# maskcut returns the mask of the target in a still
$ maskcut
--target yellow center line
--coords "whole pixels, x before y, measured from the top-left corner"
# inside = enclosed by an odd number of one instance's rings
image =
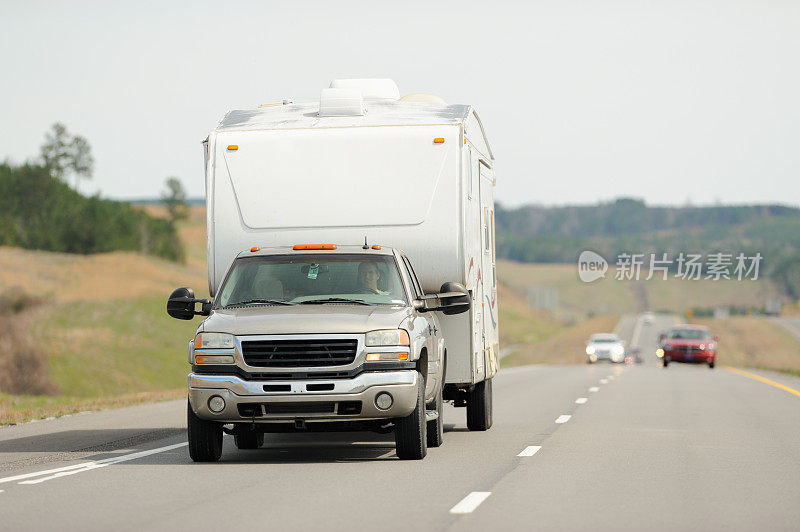
[[[764,383],[778,388],[797,396],[800,397],[800,391],[794,389],[756,374],[750,373],[737,368],[732,367],[728,366],[724,366],[724,368],[732,372]]]

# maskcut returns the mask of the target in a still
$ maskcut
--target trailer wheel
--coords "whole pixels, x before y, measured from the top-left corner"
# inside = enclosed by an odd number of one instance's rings
[[[196,416],[193,411],[191,405],[187,402],[187,429],[189,452],[191,459],[196,462],[216,462],[221,458],[222,452],[222,439],[223,433],[221,424],[216,422],[203,420]]]
[[[258,449],[264,444],[264,433],[252,431],[247,431],[249,432],[238,433],[234,435],[234,440],[238,449],[245,450]]]
[[[397,456],[402,460],[419,460],[424,458],[427,453],[427,438],[424,391],[425,387],[424,380],[421,374],[417,374],[419,383],[418,389],[417,404],[413,412],[407,416],[396,420],[395,432],[396,450]]]
[[[490,378],[475,385],[474,389],[468,394],[467,407],[467,426],[470,431],[484,431],[489,429],[492,425],[492,382]]]

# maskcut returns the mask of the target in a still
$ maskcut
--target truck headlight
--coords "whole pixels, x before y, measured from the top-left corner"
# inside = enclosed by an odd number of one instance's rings
[[[664,355],[664,349],[660,348],[659,347],[656,351],[656,355],[658,358],[662,358]]]
[[[195,349],[231,349],[235,347],[234,336],[230,334],[226,333],[203,332],[197,334],[194,346]]]
[[[590,345],[586,347],[586,354],[589,355],[593,355],[595,352],[595,347]]]
[[[365,336],[365,345],[369,347],[409,345],[409,336],[406,330],[400,329],[392,329],[388,330],[379,330],[367,332]]]

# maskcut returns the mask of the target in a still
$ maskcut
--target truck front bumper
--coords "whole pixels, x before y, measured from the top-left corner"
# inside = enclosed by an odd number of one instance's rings
[[[287,423],[300,418],[308,422],[329,421],[376,420],[408,416],[416,408],[419,382],[419,372],[412,370],[364,372],[350,379],[314,379],[278,381],[245,380],[235,375],[211,375],[191,373],[188,378],[190,403],[195,414],[202,419],[230,423],[254,422],[259,423]],[[383,410],[376,405],[376,397],[382,393],[388,393],[392,399],[391,406]],[[209,401],[215,396],[221,397],[225,404],[221,411],[213,412],[209,407]]]

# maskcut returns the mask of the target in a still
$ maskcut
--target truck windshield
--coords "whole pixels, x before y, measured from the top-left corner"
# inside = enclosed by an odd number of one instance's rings
[[[384,255],[368,256],[362,255],[296,254],[249,257],[236,259],[219,292],[218,307],[241,306],[260,304],[308,304],[352,302],[362,304],[391,305],[407,305],[407,298],[393,257]]]

